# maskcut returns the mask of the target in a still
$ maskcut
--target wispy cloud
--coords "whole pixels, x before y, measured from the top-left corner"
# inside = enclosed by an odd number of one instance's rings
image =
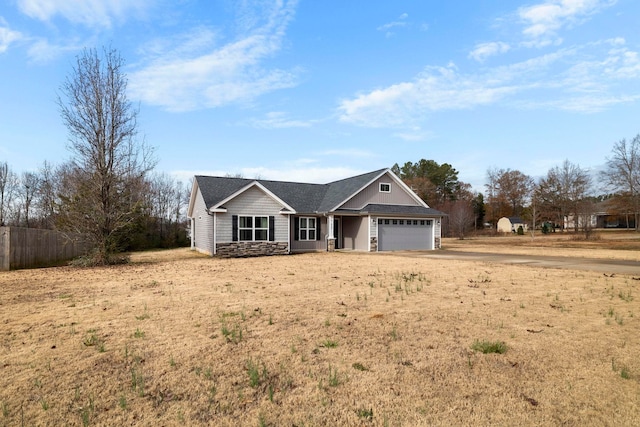
[[[124,0],[16,0],[20,11],[29,17],[43,21],[49,21],[59,15],[71,23],[84,25],[88,27],[93,27],[97,26],[107,28],[111,27],[114,20],[123,20],[146,9],[151,0],[136,0],[136,1]]]
[[[493,103],[516,90],[502,81],[493,82],[486,76],[461,75],[453,64],[446,67],[428,67],[412,81],[399,83],[388,87],[361,94],[352,99],[342,101],[338,108],[341,121],[371,127],[400,127],[413,126],[427,114],[434,111],[467,109],[478,105]]]
[[[5,20],[0,16],[0,53],[4,53],[9,47],[13,43],[23,38],[22,34],[9,28]]]
[[[592,15],[611,5],[615,4],[617,0],[549,0],[544,2],[530,6],[523,7],[518,10],[518,16],[524,26],[522,33],[535,43],[542,45],[547,45],[552,43],[551,39],[556,38],[559,30],[565,27],[569,27],[587,19]]]
[[[291,119],[287,113],[283,112],[269,112],[264,119],[254,119],[249,122],[251,126],[263,129],[273,129],[294,128],[309,127],[316,123],[316,120],[297,120]]]
[[[151,57],[145,67],[130,74],[130,87],[132,96],[150,104],[157,105],[172,111],[184,111],[215,107],[236,102],[252,100],[266,93],[296,85],[298,70],[269,69],[265,64],[266,60],[274,55],[281,49],[287,26],[293,17],[296,5],[295,0],[266,5],[259,17],[254,19],[243,18],[243,28],[247,28],[253,23],[258,22],[261,26],[248,30],[235,40],[221,46],[213,45],[210,32],[199,29],[188,37],[191,46],[198,46],[200,52],[179,46],[167,52],[149,51]]]
[[[30,60],[36,63],[47,63],[69,52],[77,52],[90,43],[85,39],[83,43],[76,40],[69,41],[65,44],[58,44],[52,43],[48,40],[43,38],[32,38],[30,41],[30,45],[28,49],[28,56]]]
[[[483,43],[477,44],[473,51],[469,53],[469,57],[474,59],[479,62],[483,62],[489,57],[504,53],[510,51],[510,45],[506,43],[502,42],[489,42],[487,43]]]
[[[338,113],[341,121],[368,127],[388,127],[404,130],[398,135],[403,135],[406,129],[416,129],[430,113],[451,110],[459,110],[500,103],[521,108],[550,108],[587,113],[599,111],[612,106],[637,100],[640,95],[640,54],[624,46],[624,40],[618,38],[557,51],[508,65],[484,69],[480,72],[463,74],[453,64],[446,67],[428,67],[411,81],[402,82],[360,94],[339,104]]]
[[[395,20],[385,24],[379,26],[377,29],[379,31],[385,32],[385,34],[388,38],[394,34],[393,29],[397,28],[406,27],[408,24],[407,19],[409,14],[403,13]]]

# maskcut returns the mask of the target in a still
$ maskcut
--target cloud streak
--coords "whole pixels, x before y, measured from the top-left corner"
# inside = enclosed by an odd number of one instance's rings
[[[609,6],[615,4],[616,0],[550,0],[534,5],[520,8],[518,11],[519,18],[524,25],[523,34],[533,40],[535,40],[544,45],[550,43],[549,38],[555,37],[558,31],[563,28],[571,26],[586,19],[590,16]]]
[[[252,19],[243,16],[243,29],[248,28],[256,22],[260,24],[257,28],[249,29],[235,40],[221,46],[213,46],[210,32],[199,30],[189,37],[190,43],[201,47],[206,46],[208,51],[197,53],[179,46],[172,51],[160,53],[152,52],[155,58],[150,59],[148,65],[130,74],[130,87],[132,96],[149,104],[156,105],[171,111],[185,111],[223,106],[227,104],[252,100],[264,94],[281,89],[294,87],[297,83],[297,70],[270,69],[265,64],[266,60],[280,51],[287,26],[294,16],[296,1],[276,3],[265,10],[263,16]]]
[[[386,37],[390,37],[394,34],[393,29],[398,28],[406,27],[408,24],[407,20],[408,16],[408,13],[403,13],[395,20],[385,24],[379,26],[377,29],[379,31],[385,32]]]
[[[510,45],[506,43],[502,42],[490,42],[486,43],[481,43],[477,45],[473,51],[469,53],[469,57],[479,62],[483,62],[489,57],[504,53],[510,51]]]
[[[80,24],[90,27],[96,26],[106,28],[111,28],[114,20],[124,20],[128,17],[144,10],[149,5],[149,0],[137,0],[135,1],[125,0],[18,0],[17,3],[21,12],[31,18],[46,22],[51,20],[57,16],[59,16],[74,24]]]
[[[296,128],[306,128],[310,127],[318,121],[314,120],[306,120],[308,121],[290,119],[286,112],[268,112],[265,119],[256,119],[251,121],[250,124],[254,127],[262,129],[273,129]]]
[[[16,42],[23,38],[22,33],[10,29],[2,17],[0,17],[0,54],[6,52],[12,43]]]
[[[461,110],[500,103],[520,108],[548,108],[585,113],[597,112],[613,106],[637,100],[640,96],[640,54],[626,47],[622,39],[618,38],[557,51],[512,64],[490,68],[474,73],[462,74],[453,64],[446,67],[428,67],[413,79],[363,93],[342,101],[337,108],[340,121],[366,127],[384,127],[400,129],[415,129],[432,113],[450,110]]]

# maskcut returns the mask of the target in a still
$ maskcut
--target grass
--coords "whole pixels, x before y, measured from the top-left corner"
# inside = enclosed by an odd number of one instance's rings
[[[362,371],[368,371],[369,369],[364,365],[358,362],[356,362],[352,364],[352,367],[357,370]]]
[[[358,409],[357,412],[358,417],[361,418],[368,420],[372,420],[373,418],[373,409],[369,408],[370,409]]]
[[[335,348],[338,346],[338,342],[335,340],[330,339],[326,339],[321,345],[322,347],[329,348]]]
[[[0,388],[0,425],[134,425],[149,423],[161,425],[257,425],[261,414],[265,425],[326,425],[330,413],[331,425],[458,425],[463,418],[481,425],[607,425],[633,425],[640,416],[635,390],[638,374],[640,298],[635,298],[636,275],[620,274],[611,277],[598,273],[490,263],[427,259],[421,255],[328,253],[232,260],[203,257],[185,250],[183,258],[137,263],[134,254],[131,265],[86,269],[57,268],[41,270],[0,272],[1,361],[4,387]],[[475,341],[505,342],[509,347],[503,355],[482,354],[469,348]],[[605,355],[616,360],[615,368],[592,363],[594,355]],[[591,410],[575,412],[575,401]],[[145,337],[135,338],[136,327]],[[107,343],[101,354],[99,341]],[[41,397],[50,409],[42,409]],[[564,305],[564,311],[549,306]]]
[[[332,368],[330,364],[329,369],[329,376],[328,383],[330,387],[335,387],[339,386],[342,382],[339,376],[337,368]]]
[[[223,321],[221,328],[221,332],[227,343],[232,343],[236,344],[243,340],[243,334],[242,329],[239,324],[234,324],[230,329],[226,322]]]
[[[250,359],[246,363],[246,368],[249,379],[249,387],[255,388],[259,386],[268,376],[268,372],[264,363],[261,364]]]
[[[495,341],[477,340],[470,346],[474,351],[478,351],[484,354],[489,354],[493,353],[498,354],[504,354],[507,350],[507,346],[504,342],[500,341]]]

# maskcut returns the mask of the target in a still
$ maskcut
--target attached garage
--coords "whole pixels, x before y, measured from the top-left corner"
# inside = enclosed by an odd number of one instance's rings
[[[411,250],[430,250],[434,248],[434,227],[432,219],[381,218],[380,218],[378,220],[378,251]]]

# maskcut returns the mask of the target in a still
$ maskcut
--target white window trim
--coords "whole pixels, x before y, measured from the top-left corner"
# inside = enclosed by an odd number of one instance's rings
[[[379,184],[379,192],[386,193],[390,193],[391,191],[391,185],[390,183],[386,183],[382,182],[380,183]],[[388,186],[388,190],[383,190],[383,186]]]
[[[298,236],[298,241],[315,241],[317,237],[316,234],[318,217],[299,217]],[[314,220],[314,227],[309,227],[309,222],[310,218]],[[302,230],[306,231],[306,238],[302,239]],[[302,220],[305,219],[307,226],[302,228]],[[312,230],[314,234],[314,239],[309,237]]]
[[[269,241],[269,216],[261,215],[254,215],[256,216],[248,215],[238,215],[238,241],[248,242],[265,241]],[[266,239],[262,240],[255,240],[256,230],[266,230]],[[241,218],[248,218],[246,217],[252,218],[252,227],[241,227]],[[246,240],[241,238],[241,230],[251,230],[251,240]],[[266,218],[266,227],[256,227],[256,218]]]

